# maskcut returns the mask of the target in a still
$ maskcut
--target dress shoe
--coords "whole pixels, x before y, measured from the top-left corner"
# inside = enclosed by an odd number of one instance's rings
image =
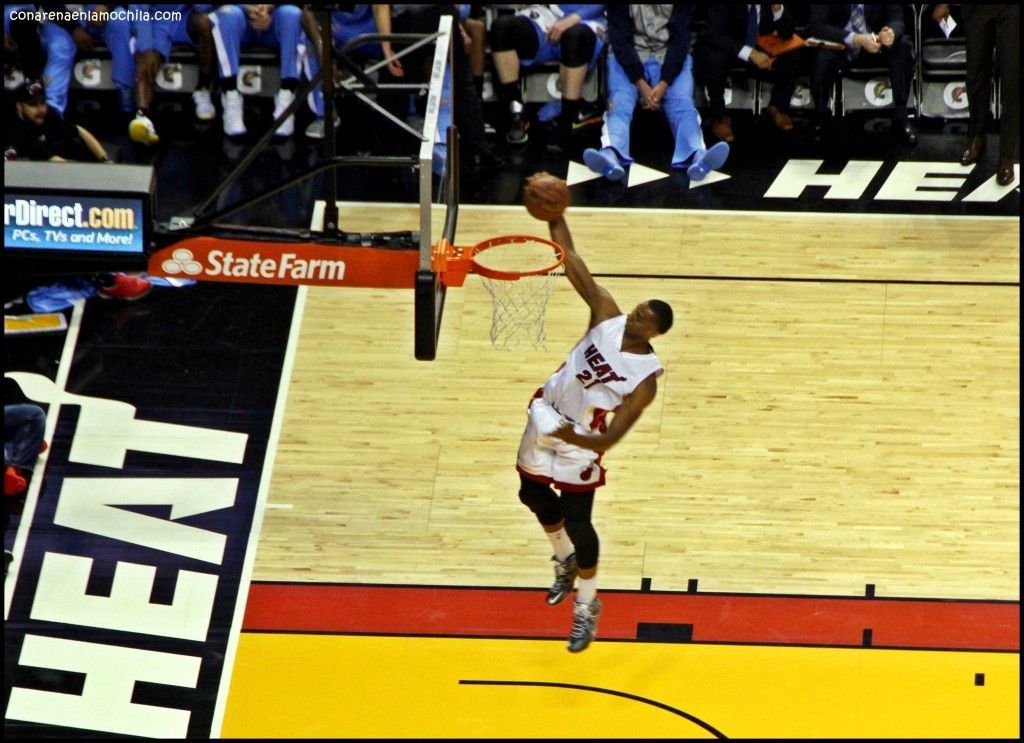
[[[777,129],[784,131],[789,131],[793,129],[793,122],[791,118],[787,113],[780,110],[775,105],[769,105],[766,110],[767,115]]]
[[[973,164],[977,162],[985,151],[986,143],[985,137],[974,137],[969,141],[967,146],[961,155],[960,162],[964,166]]]
[[[997,164],[996,177],[997,184],[1001,186],[1009,186],[1014,182],[1015,178],[1014,160],[1010,157],[1000,157]]]
[[[711,130],[713,137],[721,141],[728,142],[733,142],[735,138],[731,126],[731,119],[727,116],[716,118],[711,120]]]
[[[910,146],[916,145],[917,141],[917,132],[911,123],[906,119],[896,119],[893,123],[893,129],[903,144]]]

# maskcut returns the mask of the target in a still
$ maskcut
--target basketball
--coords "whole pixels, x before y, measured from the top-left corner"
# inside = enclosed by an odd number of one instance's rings
[[[546,172],[539,172],[528,178],[524,184],[523,197],[524,204],[530,215],[539,220],[549,222],[562,214],[569,205],[570,194],[566,181]]]

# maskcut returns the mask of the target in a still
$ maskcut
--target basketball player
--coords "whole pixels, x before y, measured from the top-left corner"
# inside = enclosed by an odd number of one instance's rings
[[[552,239],[565,248],[564,270],[570,282],[591,309],[588,331],[570,352],[567,360],[535,394],[528,410],[528,420],[518,453],[517,466],[521,478],[520,500],[534,513],[554,547],[555,580],[547,595],[548,605],[560,604],[569,594],[580,577],[567,649],[571,652],[583,651],[594,638],[602,605],[596,594],[599,539],[590,518],[596,489],[605,483],[605,470],[601,463],[603,453],[622,438],[656,396],[656,380],[663,372],[649,340],[671,329],[673,312],[668,303],[653,299],[641,303],[625,316],[607,290],[597,284],[576,250],[563,215],[548,223]],[[562,492],[557,496],[552,485]]]

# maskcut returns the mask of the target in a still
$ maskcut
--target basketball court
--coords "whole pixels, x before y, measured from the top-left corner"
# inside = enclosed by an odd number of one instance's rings
[[[946,213],[889,200],[877,210],[778,207],[785,185],[752,186],[762,197],[748,208],[641,208],[639,190],[619,204],[603,204],[594,181],[575,181],[567,217],[578,252],[623,308],[655,296],[673,304],[677,323],[654,344],[666,371],[653,404],[626,438],[605,456],[609,481],[596,498],[594,522],[602,539],[599,588],[605,607],[594,644],[580,655],[565,652],[569,607],[545,605],[551,547],[518,497],[515,457],[529,399],[587,328],[588,309],[563,276],[555,278],[543,312],[543,342],[509,350],[491,343],[494,300],[478,274],[447,286],[436,252],[442,238],[464,250],[500,235],[548,235],[514,198],[499,204],[459,197],[450,179],[420,192],[419,204],[340,200],[336,218],[349,234],[417,232],[419,246],[362,259],[317,245],[309,261],[345,255],[347,286],[303,272],[292,282],[261,282],[241,274],[153,292],[142,304],[115,306],[92,298],[63,313],[65,327],[9,339],[5,381],[48,408],[47,451],[13,535],[15,558],[5,584],[6,733],[21,736],[143,735],[161,737],[1019,737],[1019,204],[959,200]],[[167,246],[152,265],[210,266],[211,238],[197,233]],[[889,164],[860,178],[877,189],[901,166]],[[332,213],[323,202],[310,208],[313,234]],[[284,242],[261,250],[262,261],[298,251]],[[737,189],[724,180],[701,187],[726,199]]]

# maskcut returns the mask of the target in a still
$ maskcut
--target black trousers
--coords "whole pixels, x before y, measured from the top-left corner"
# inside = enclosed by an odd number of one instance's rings
[[[452,78],[453,115],[461,140],[469,155],[487,148],[481,102],[476,90],[461,36],[457,26],[458,14],[456,5],[405,5],[406,11],[392,18],[392,31],[396,33],[428,33],[436,32],[441,15],[453,15],[455,20],[451,39],[454,55]],[[400,59],[405,75],[396,79],[385,67],[380,70],[380,83],[422,82],[429,79],[435,46],[428,44]],[[379,132],[387,152],[406,152],[419,146],[409,134],[384,121]],[[382,92],[379,97],[382,106],[398,118],[404,120],[408,101],[408,91]],[[401,45],[393,44],[395,51],[400,51]]]
[[[706,86],[709,102],[709,111],[711,118],[721,118],[725,113],[724,91],[729,71],[738,64],[744,64],[746,74],[764,82],[769,82],[773,85],[770,103],[781,111],[788,111],[799,71],[799,52],[794,52],[781,55],[775,59],[771,70],[762,70],[751,63],[744,63],[735,56],[724,53],[705,44],[699,44],[695,50],[695,76],[699,84]]]
[[[864,50],[851,62],[847,57],[845,51],[834,51],[822,48],[814,50],[811,72],[811,89],[816,113],[822,117],[827,111],[829,95],[840,72],[845,70],[876,66],[881,67],[888,67],[892,86],[895,116],[901,118],[906,116],[914,63],[912,46],[907,36],[903,36],[891,47],[884,47],[876,54],[870,54]]]
[[[976,5],[964,4],[962,7],[967,58],[966,82],[970,116],[969,137],[983,136],[988,120],[994,52],[998,62],[1001,85],[1000,157],[1015,158],[1019,139],[1019,5],[997,4]]]

